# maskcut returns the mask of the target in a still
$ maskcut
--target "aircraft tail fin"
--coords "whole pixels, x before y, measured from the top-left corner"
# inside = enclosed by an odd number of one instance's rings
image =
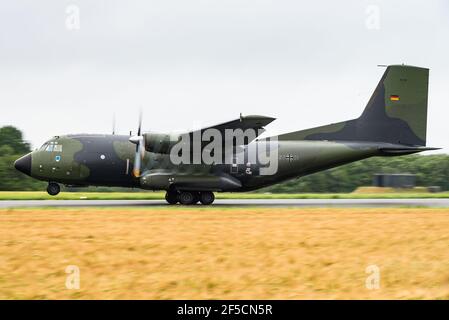
[[[381,142],[414,146],[426,146],[428,83],[429,69],[402,65],[388,66],[361,116],[356,119],[295,132],[289,133],[279,136],[279,140],[323,140],[362,141]]]

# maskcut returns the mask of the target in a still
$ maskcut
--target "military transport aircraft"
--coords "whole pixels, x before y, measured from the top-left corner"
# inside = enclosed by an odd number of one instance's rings
[[[41,148],[22,157],[15,162],[16,169],[34,178],[49,182],[47,190],[50,195],[57,195],[60,191],[60,184],[68,186],[116,186],[166,191],[166,199],[169,204],[180,203],[184,205],[199,203],[207,205],[214,201],[214,192],[229,192],[254,190],[287,180],[374,156],[398,156],[438,149],[426,147],[428,84],[429,69],[403,65],[392,65],[387,68],[361,116],[355,119],[266,138],[258,138],[265,126],[272,122],[274,118],[263,116],[242,116],[238,119],[207,128],[178,135],[147,132],[142,134],[140,122],[136,135],[102,135],[84,134],[56,136],[43,144]],[[344,104],[338,104],[338,108],[343,108]]]

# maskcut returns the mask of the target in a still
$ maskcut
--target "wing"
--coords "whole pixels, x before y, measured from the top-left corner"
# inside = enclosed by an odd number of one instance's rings
[[[266,130],[263,128],[275,120],[275,118],[265,116],[255,115],[250,115],[248,116],[242,116],[238,119],[227,122],[204,128],[188,133],[191,138],[197,134],[201,134],[198,136],[203,137],[203,134],[209,130],[212,130],[220,132],[222,139],[223,144],[229,137],[232,130],[232,138],[236,138],[235,140],[238,145],[244,145],[248,144],[255,139]],[[203,146],[209,142],[202,143]]]
[[[201,151],[212,141],[219,139],[221,140],[221,148],[232,147],[234,148],[247,145],[265,131],[264,127],[276,119],[274,118],[255,115],[242,117],[238,119],[186,133],[174,135],[164,134],[148,132],[143,134],[145,143],[145,149],[150,152],[161,153],[168,154],[172,148],[182,140],[187,139],[191,142],[198,140],[201,142]],[[190,153],[194,152],[193,148],[190,148]]]

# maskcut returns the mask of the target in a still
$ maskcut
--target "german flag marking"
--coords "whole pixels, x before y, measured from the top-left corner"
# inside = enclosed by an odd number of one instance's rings
[[[391,101],[399,101],[400,99],[401,98],[397,95],[391,95],[390,98]]]

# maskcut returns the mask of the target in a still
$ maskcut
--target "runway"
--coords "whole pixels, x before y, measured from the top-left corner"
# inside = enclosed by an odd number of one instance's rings
[[[435,208],[440,207],[445,208],[449,207],[449,199],[217,199],[211,207],[352,207],[356,208],[365,207],[431,207]],[[180,207],[180,205],[172,206],[167,205],[165,201],[161,200],[10,200],[0,201],[0,208],[40,207],[150,207]],[[200,205],[195,206],[186,206],[190,208],[197,207],[203,207]]]

